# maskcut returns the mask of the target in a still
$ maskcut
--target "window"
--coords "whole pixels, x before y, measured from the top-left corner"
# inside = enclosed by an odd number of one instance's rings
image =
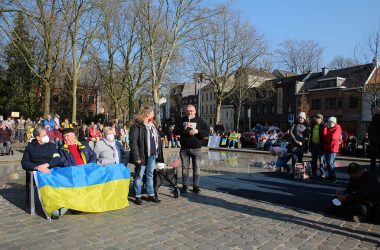
[[[358,107],[358,98],[356,97],[350,97],[349,100],[349,107],[350,109],[354,109]]]
[[[257,112],[255,113],[259,114],[260,112],[260,106],[258,104],[256,108]]]
[[[263,105],[263,113],[266,114],[267,112],[267,106],[265,105]]]
[[[204,111],[204,106],[202,106],[201,108],[201,112],[203,115]]]
[[[52,98],[52,102],[54,103],[58,103],[59,101],[59,96],[57,95],[53,95]]]
[[[287,103],[287,109],[288,113],[291,113],[292,112],[291,103]]]
[[[206,104],[206,114],[208,114],[208,106]]]
[[[326,101],[326,109],[333,109],[337,108],[337,106],[336,99],[334,98],[327,98]]]
[[[226,118],[228,118],[228,111],[226,111]]]
[[[274,114],[275,113],[274,104],[271,104],[271,113]]]
[[[311,108],[314,110],[322,109],[321,108],[321,99],[312,99],[312,103],[311,107],[312,106]]]
[[[204,94],[202,92],[202,101],[204,101]]]

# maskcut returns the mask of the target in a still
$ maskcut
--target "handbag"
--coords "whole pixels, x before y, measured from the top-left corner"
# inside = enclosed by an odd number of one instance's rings
[[[294,178],[306,180],[312,177],[312,169],[310,160],[305,162],[301,163],[296,163],[295,166],[294,174]]]

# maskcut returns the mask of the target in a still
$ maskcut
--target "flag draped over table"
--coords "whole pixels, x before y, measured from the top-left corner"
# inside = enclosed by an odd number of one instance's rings
[[[53,168],[50,174],[46,174],[36,171],[34,174],[42,206],[48,218],[52,215],[53,211],[63,207],[84,212],[102,212],[120,209],[128,206],[128,198],[130,179],[130,170],[122,164],[114,164],[103,166],[94,163],[85,165],[59,168]]]

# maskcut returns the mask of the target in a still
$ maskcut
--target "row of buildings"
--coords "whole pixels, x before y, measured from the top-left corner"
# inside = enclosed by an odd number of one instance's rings
[[[254,84],[258,87],[263,84],[271,84],[273,91],[271,97],[263,101],[252,101],[245,104],[242,108],[239,127],[246,130],[253,128],[257,123],[277,126],[286,131],[289,125],[294,120],[301,106],[310,108],[305,110],[310,117],[319,113],[323,114],[327,118],[334,115],[345,131],[357,135],[359,139],[363,138],[372,117],[371,110],[371,104],[376,100],[380,100],[380,74],[378,61],[374,59],[372,63],[346,68],[331,70],[323,68],[318,72],[312,72],[300,75],[295,75],[289,72],[277,70],[270,73],[261,70],[253,69],[246,70],[249,76],[246,80],[259,79],[260,84]],[[161,107],[161,120],[173,124],[178,124],[180,117],[184,115],[184,108],[188,103],[196,106],[198,115],[211,125],[215,127],[216,107],[216,96],[211,85],[204,80],[201,74],[194,74],[193,82],[173,85],[166,102]],[[221,122],[227,130],[236,128],[236,108],[231,100],[226,100],[223,104],[221,110]],[[307,103],[302,104],[302,100]]]

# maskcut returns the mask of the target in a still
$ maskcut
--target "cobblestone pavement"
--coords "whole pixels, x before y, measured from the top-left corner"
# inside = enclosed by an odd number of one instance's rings
[[[15,185],[11,188],[0,190],[0,249],[373,249],[380,248],[380,226],[363,223],[359,224],[329,217],[322,214],[287,206],[235,196],[215,190],[211,185],[212,175],[219,174],[202,171],[202,177],[206,183],[200,194],[187,193],[177,199],[173,198],[170,188],[164,187],[160,188],[159,192],[161,204],[150,203],[144,200],[142,206],[137,206],[131,201],[129,207],[121,210],[97,214],[64,215],[58,220],[50,222],[44,219],[40,209],[37,216],[28,215],[26,211],[24,190],[21,184]]]

